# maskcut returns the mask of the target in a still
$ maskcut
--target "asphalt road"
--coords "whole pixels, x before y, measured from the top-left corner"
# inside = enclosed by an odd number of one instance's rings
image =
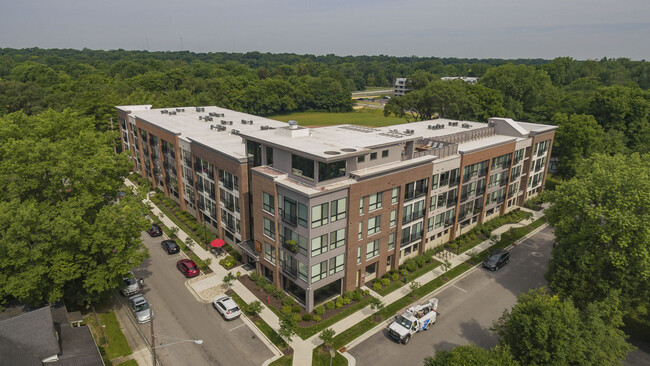
[[[530,289],[546,286],[544,278],[552,247],[553,236],[551,228],[547,227],[512,249],[510,262],[496,273],[480,268],[447,286],[435,295],[439,300],[439,311],[441,315],[429,331],[414,335],[406,346],[392,340],[385,330],[381,330],[349,351],[356,360],[356,365],[421,365],[425,357],[434,355],[437,350],[449,350],[458,345],[473,343],[483,347],[490,347],[496,344],[496,336],[488,329],[500,316],[504,310],[509,309],[515,304],[517,295]]]
[[[180,254],[168,255],[160,246],[163,237],[153,238],[144,233],[141,237],[145,245],[149,248],[150,256],[141,266],[133,271],[137,278],[144,278],[144,287],[142,292],[152,306],[155,315],[154,330],[157,356],[162,365],[260,365],[274,355],[241,319],[224,321],[210,304],[201,303],[196,300],[185,285],[186,278],[176,269],[176,261],[183,258]],[[151,323],[137,325],[150,343]],[[190,342],[182,342],[171,345],[174,341],[203,339],[202,346]]]

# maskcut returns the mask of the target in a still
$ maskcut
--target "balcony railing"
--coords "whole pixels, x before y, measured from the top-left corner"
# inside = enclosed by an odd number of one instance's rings
[[[453,225],[455,221],[455,219],[451,218],[453,219],[446,219],[444,225],[445,228],[449,227]]]
[[[415,211],[409,214],[404,213],[402,224],[405,224],[420,218],[424,216],[425,210],[426,209],[420,209],[422,210]]]
[[[423,236],[423,230],[420,231],[415,233],[411,233],[410,235],[403,235],[401,238],[401,245],[403,246],[417,240],[421,240]]]
[[[281,268],[283,273],[294,279],[298,278],[297,277],[297,268],[292,268],[285,265],[282,265]]]

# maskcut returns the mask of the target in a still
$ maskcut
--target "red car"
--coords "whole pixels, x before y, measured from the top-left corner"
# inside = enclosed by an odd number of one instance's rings
[[[184,274],[186,278],[194,277],[199,275],[200,271],[198,267],[194,261],[189,259],[182,259],[184,260],[179,260],[177,263],[177,268]]]

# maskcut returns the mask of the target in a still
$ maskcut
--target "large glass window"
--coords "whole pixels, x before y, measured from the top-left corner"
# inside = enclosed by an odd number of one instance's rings
[[[269,166],[273,166],[273,148],[268,146],[266,148],[266,164]]]
[[[328,250],[328,235],[324,234],[311,240],[311,255],[312,257],[324,253]]]
[[[345,244],[346,228],[342,228],[337,230],[330,233],[330,249],[334,249],[342,246]]]
[[[262,148],[261,144],[252,141],[248,141],[247,144],[247,153],[248,157],[252,160],[254,166],[256,167],[261,165],[262,159]]]
[[[341,161],[328,163],[319,162],[319,181],[324,181],[341,177],[346,175],[346,161],[345,160]]]
[[[275,227],[273,221],[269,220],[269,219],[265,217],[263,218],[264,222],[264,235],[265,235],[275,240]]]
[[[276,260],[275,249],[272,245],[266,242],[264,242],[264,256],[267,261],[275,265],[276,264]]]
[[[340,255],[330,259],[330,265],[329,274],[332,275],[341,271],[344,269],[344,254],[340,254]]]
[[[366,254],[366,258],[367,260],[376,256],[379,254],[379,239],[378,239],[371,242],[367,243]]]
[[[294,252],[297,250],[300,253],[304,255],[308,255],[308,239],[298,234],[289,228],[284,225],[281,230],[281,234],[280,240],[284,247],[289,249]]]
[[[312,275],[311,278],[311,282],[314,283],[322,279],[326,278],[327,274],[327,261],[324,261],[312,266],[311,271]]]
[[[388,226],[392,227],[396,225],[397,210],[392,210],[390,213],[390,225]]]
[[[310,159],[297,155],[292,155],[292,173],[297,176],[310,180],[314,180],[314,160]]]
[[[358,227],[358,239],[362,239],[363,235],[363,221],[360,221]]]
[[[329,203],[322,203],[324,204],[313,206],[312,209],[311,216],[312,228],[316,228],[328,223],[329,212]]]
[[[378,215],[378,216],[370,218],[368,221],[368,235],[372,235],[379,232],[381,229],[381,215]]]
[[[287,222],[295,226],[297,223],[297,213],[296,215],[297,208],[297,204],[295,200],[285,197],[284,196],[283,202],[282,219]]]
[[[306,228],[308,227],[308,208],[306,205],[299,203],[298,206],[298,224]]]
[[[434,174],[432,178],[432,186],[431,188],[432,190],[438,188],[438,182],[439,176],[438,174]]]
[[[307,283],[308,269],[307,265],[302,263],[298,261],[298,278],[303,281]]]
[[[369,211],[372,211],[378,209],[382,207],[382,200],[383,194],[384,193],[380,192],[379,193],[373,194],[369,196]]]
[[[346,198],[342,198],[331,202],[331,221],[333,222],[342,219],[346,217],[346,210],[347,200]]]
[[[263,209],[268,212],[272,214],[274,214],[274,197],[271,195],[265,192],[263,192]]]
[[[361,247],[360,245],[357,249],[357,264],[360,264],[361,262]]]
[[[392,189],[392,193],[391,204],[394,204],[398,202],[399,196],[399,187],[397,187]]]
[[[390,233],[388,237],[388,250],[390,250],[394,249],[395,245],[395,233]]]

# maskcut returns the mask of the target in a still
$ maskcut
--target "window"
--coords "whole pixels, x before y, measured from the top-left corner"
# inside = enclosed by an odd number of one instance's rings
[[[276,263],[275,248],[270,244],[266,242],[264,242],[264,258],[269,262],[275,265]]]
[[[397,187],[392,189],[392,195],[391,204],[394,204],[398,202],[399,192],[399,188]]]
[[[377,216],[369,219],[368,222],[368,235],[372,235],[379,232],[381,228],[381,214]]]
[[[427,231],[432,231],[434,228],[434,217],[430,217],[428,220],[427,229]]]
[[[432,186],[431,188],[432,190],[438,188],[438,181],[439,175],[437,174],[432,176]]]
[[[382,203],[383,191],[379,193],[373,194],[369,196],[369,211],[372,211],[378,209],[382,207]]]
[[[396,224],[396,218],[397,210],[395,209],[390,212],[390,222],[389,226],[392,227],[394,227]]]
[[[367,243],[366,254],[366,260],[367,260],[376,256],[379,254],[379,239],[378,239],[371,242]]]
[[[377,152],[374,152],[370,154],[370,160],[376,160],[377,158]]]
[[[388,237],[388,250],[390,250],[394,249],[395,245],[395,233],[390,233]]]
[[[273,221],[272,221],[265,217],[264,220],[264,235],[265,235],[275,240],[275,227]]]
[[[436,204],[437,196],[433,195],[430,198],[430,205],[429,210],[431,211],[435,210],[436,206]]]
[[[324,234],[311,240],[311,255],[312,257],[324,253],[328,250],[328,235]]]
[[[330,259],[330,265],[329,274],[332,275],[341,271],[344,269],[344,254],[340,254],[340,255]]]
[[[310,159],[305,158],[301,156],[295,155],[292,154],[292,173],[297,176],[310,180],[314,180],[314,161]]]
[[[346,198],[342,198],[338,200],[336,200],[331,202],[331,222],[333,222],[342,219],[346,217],[346,208],[347,200]]]
[[[411,183],[407,184],[405,188],[405,200],[408,200],[416,198],[426,194],[428,189],[428,179],[425,178]]]
[[[443,213],[436,215],[435,222],[435,229],[436,229],[442,226],[444,221],[444,213]]]
[[[346,161],[345,160],[341,161],[328,163],[319,162],[319,181],[324,181],[341,177],[346,175]]]
[[[274,197],[271,195],[265,192],[263,192],[263,209],[268,212],[272,214],[274,214]]]
[[[362,239],[363,235],[363,222],[361,221],[359,222],[358,239]]]
[[[449,184],[450,186],[458,184],[460,180],[459,169],[460,168],[457,168],[450,171],[449,180]]]
[[[280,242],[282,243],[283,247],[287,248],[295,252],[296,250],[300,253],[306,256],[308,255],[308,245],[309,247],[308,239],[298,234],[289,228],[284,225],[281,230],[282,234],[280,238]],[[295,244],[291,244],[292,241]]]
[[[359,206],[360,206],[359,210],[359,214],[362,215],[363,215],[364,211],[364,198],[362,198],[364,197],[360,198],[360,202]]]
[[[294,227],[297,223],[297,218],[296,214],[297,204],[295,200],[285,197],[284,196],[283,201],[282,219],[286,222],[292,224]]]
[[[453,225],[455,220],[455,208],[452,208],[452,209],[446,212],[445,215],[445,227],[447,227]]]
[[[330,233],[330,249],[334,249],[342,246],[345,244],[346,228],[342,228],[337,230]]]
[[[389,150],[383,150],[382,153],[382,158],[387,158],[389,155]]]
[[[266,165],[271,166],[273,166],[273,148],[268,146],[266,148]]]
[[[311,278],[311,282],[314,283],[320,280],[325,278],[327,275],[327,260],[312,266],[311,271],[312,275]]]
[[[361,155],[363,156],[359,156],[357,159],[357,162],[360,163],[366,162],[365,161],[365,155]]]
[[[524,157],[524,153],[525,149],[523,148],[521,149],[516,151],[514,155],[513,162],[513,164],[516,164],[521,161]]]
[[[511,158],[511,154],[506,154],[492,159],[492,169],[505,168],[509,167],[510,165]]]
[[[299,279],[305,282],[307,282],[307,275],[308,277],[307,269],[307,265],[304,264],[300,262],[298,262],[298,275]]]
[[[328,213],[329,203],[324,203],[320,205],[313,206],[311,214],[312,216],[312,223],[311,228],[315,228],[319,227],[328,223]]]
[[[443,192],[437,196],[437,208],[440,208],[445,206],[446,204],[447,196],[447,192]]]
[[[478,173],[479,177],[485,176],[487,173],[489,160],[485,160],[485,161],[480,162],[478,166]]]
[[[357,264],[360,264],[361,262],[361,246],[359,246],[357,251]]]
[[[299,203],[298,206],[298,224],[306,228],[308,227],[308,209],[306,205]]]

